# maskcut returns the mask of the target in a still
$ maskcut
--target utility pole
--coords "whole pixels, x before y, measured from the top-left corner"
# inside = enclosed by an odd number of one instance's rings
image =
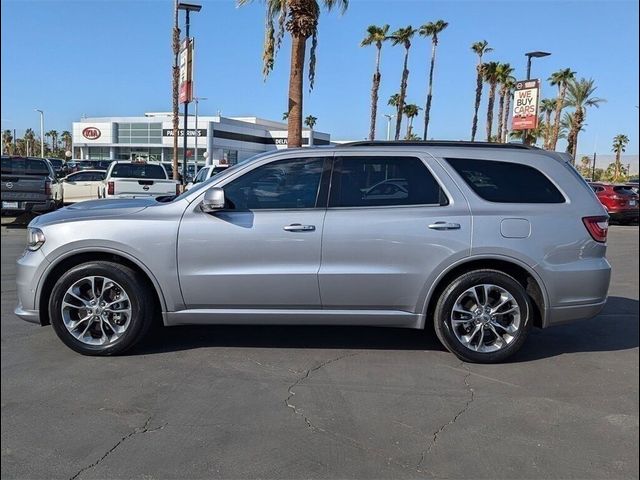
[[[40,122],[41,140],[41,158],[44,158],[44,111],[39,109],[34,110],[40,113]]]

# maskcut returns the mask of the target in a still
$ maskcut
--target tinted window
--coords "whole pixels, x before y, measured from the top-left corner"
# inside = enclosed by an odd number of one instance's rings
[[[157,179],[167,179],[165,169],[161,165],[151,164],[130,164],[126,163],[124,164],[116,164],[111,172],[111,177],[118,178],[134,178]]]
[[[625,195],[634,195],[635,193],[630,186],[614,186],[613,189],[616,193],[619,193]]]
[[[76,182],[91,181],[93,178],[93,174],[90,172],[81,172],[83,173],[79,173],[68,176],[68,181],[72,182]]]
[[[558,189],[554,186],[548,178],[535,168],[525,165],[507,162],[467,159],[445,159],[471,188],[474,192],[487,201],[503,203],[564,203],[565,199]]]
[[[329,206],[340,207],[417,205],[434,204],[445,206],[448,202],[439,185],[420,159],[413,157],[344,157],[336,159],[331,183],[332,187]]]
[[[50,162],[54,168],[62,168],[63,165],[63,161],[58,159],[49,159]]]
[[[51,173],[46,162],[42,160],[21,158],[19,157],[6,157],[2,159],[1,171],[3,175],[24,175],[45,176],[49,176]]]
[[[198,172],[198,173],[194,180],[194,183],[198,183],[203,181],[207,178],[206,177],[209,169],[210,168],[206,167],[202,169]]]
[[[324,158],[315,159],[310,158],[277,161],[257,168],[247,173],[224,187],[225,195],[230,207],[243,210],[264,209],[281,209],[314,208],[315,206],[323,170]]]

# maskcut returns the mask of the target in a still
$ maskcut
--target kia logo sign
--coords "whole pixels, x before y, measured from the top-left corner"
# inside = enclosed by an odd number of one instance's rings
[[[84,137],[89,140],[95,140],[101,137],[101,132],[98,128],[94,127],[86,127],[82,132],[83,137]]]

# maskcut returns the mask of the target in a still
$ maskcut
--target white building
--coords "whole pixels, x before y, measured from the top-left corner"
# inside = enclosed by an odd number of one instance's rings
[[[78,122],[73,122],[73,159],[126,159],[139,158],[158,161],[171,161],[173,157],[173,135],[172,114],[164,112],[146,114],[141,117],[109,117],[83,118]],[[287,147],[287,127],[285,123],[250,117],[199,116],[196,123],[196,117],[189,115],[187,133],[187,157],[189,162],[196,161],[204,165],[204,151],[208,152],[208,159],[214,164],[234,164],[257,153]],[[330,134],[303,129],[303,145],[317,145],[330,145]],[[184,119],[181,114],[179,134],[179,160],[183,159],[183,131]]]

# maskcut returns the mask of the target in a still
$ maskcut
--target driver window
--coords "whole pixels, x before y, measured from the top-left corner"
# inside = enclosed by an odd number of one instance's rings
[[[314,208],[315,206],[323,170],[324,158],[301,158],[276,161],[256,168],[224,187],[225,197],[230,207],[240,210]]]

